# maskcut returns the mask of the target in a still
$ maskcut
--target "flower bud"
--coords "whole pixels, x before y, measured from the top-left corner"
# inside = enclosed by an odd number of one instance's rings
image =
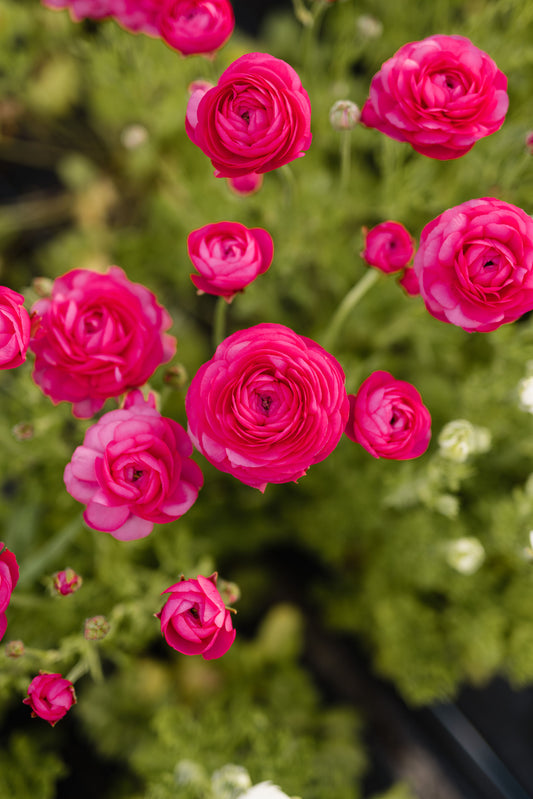
[[[242,766],[231,764],[227,764],[213,773],[211,781],[213,794],[218,799],[236,799],[241,796],[242,792],[250,788],[252,784],[250,776],[247,770]]]
[[[132,124],[125,127],[120,134],[120,140],[125,149],[129,150],[133,150],[137,149],[141,146],[148,140],[149,136],[148,130],[142,124]]]
[[[220,578],[218,578],[217,587],[225,606],[230,607],[231,606],[240,599],[241,593],[239,586],[235,582],[230,582]]]
[[[103,640],[108,634],[110,627],[109,623],[104,615],[99,615],[85,620],[84,634],[85,640]]]
[[[334,130],[341,131],[346,130],[350,130],[356,127],[360,119],[361,113],[359,107],[354,103],[348,100],[337,100],[331,108],[329,114],[330,123]]]
[[[518,389],[519,405],[521,409],[529,413],[533,413],[533,376],[529,376],[521,380],[518,385]]]
[[[238,177],[227,178],[228,187],[236,194],[242,196],[247,196],[255,193],[260,190],[263,183],[263,175],[256,173],[249,173],[249,174]]]
[[[12,429],[12,433],[15,438],[19,441],[29,440],[29,439],[33,438],[34,432],[34,427],[32,423],[26,422],[20,422],[15,425]]]
[[[65,568],[67,569],[55,573],[53,577],[53,588],[57,594],[64,596],[69,595],[77,591],[81,587],[83,580],[72,568]]]
[[[7,657],[15,659],[24,655],[25,653],[25,648],[23,642],[20,640],[12,640],[7,643],[5,647],[5,653]]]
[[[525,144],[526,148],[530,154],[533,154],[533,131],[529,131],[526,135],[525,140]]]
[[[175,784],[181,787],[192,787],[205,789],[205,785],[208,778],[202,766],[194,761],[186,759],[181,759],[176,765],[174,771],[174,780]]]
[[[448,544],[447,548],[446,557],[448,564],[457,571],[463,574],[469,575],[474,573],[479,569],[485,558],[485,551],[480,541],[474,537],[462,537]]]
[[[370,39],[379,38],[383,32],[383,23],[370,15],[365,14],[358,17],[356,24],[358,32],[363,39]]]
[[[181,363],[168,368],[165,372],[163,378],[164,383],[174,390],[181,390],[186,386],[188,379],[188,375],[185,368]]]
[[[491,443],[491,438],[490,431],[485,428],[474,426],[468,420],[459,419],[448,423],[442,430],[439,436],[438,441],[440,448],[440,454],[447,459],[460,463],[465,462],[470,455],[487,451],[490,447]]]
[[[53,283],[51,279],[41,276],[35,277],[32,281],[31,286],[34,292],[41,298],[45,298],[50,297],[52,293]]]

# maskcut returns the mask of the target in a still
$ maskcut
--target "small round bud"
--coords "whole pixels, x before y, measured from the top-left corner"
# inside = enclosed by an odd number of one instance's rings
[[[148,130],[142,124],[132,124],[125,127],[120,134],[120,139],[124,148],[128,150],[133,150],[137,149],[141,146],[148,140],[149,136]]]
[[[228,607],[232,605],[240,599],[241,593],[239,586],[235,582],[230,582],[220,578],[218,578],[217,584],[217,588],[223,600],[226,607]]]
[[[334,130],[340,131],[351,130],[357,126],[361,116],[360,108],[354,103],[348,100],[339,100],[334,103],[330,110],[329,115],[330,123]]]
[[[72,568],[65,568],[67,569],[55,573],[53,577],[53,588],[56,593],[63,596],[69,595],[77,591],[81,587],[83,580]]]
[[[529,413],[533,413],[533,376],[529,376],[521,380],[518,385],[518,389],[519,405],[521,409]]]
[[[242,766],[231,764],[227,764],[213,773],[211,781],[214,796],[218,799],[236,799],[241,796],[242,792],[250,788],[252,784],[250,776],[247,770]]]
[[[363,39],[372,39],[379,38],[383,32],[383,24],[373,16],[364,14],[358,17],[356,24],[358,32]]]
[[[99,615],[85,620],[84,634],[85,640],[101,640],[105,638],[109,632],[110,626],[104,615]]]
[[[24,655],[25,653],[25,648],[23,642],[20,640],[12,640],[7,643],[5,647],[5,652],[7,657],[15,659]]]
[[[188,379],[188,375],[186,369],[181,363],[167,368],[164,374],[163,379],[164,383],[174,390],[181,390],[186,386]]]
[[[457,571],[463,574],[470,575],[477,571],[485,559],[485,551],[480,541],[474,537],[462,537],[448,544],[446,555],[447,562]]]
[[[12,433],[15,438],[19,441],[29,440],[29,439],[33,438],[34,432],[34,427],[32,423],[26,422],[21,422],[12,427]]]
[[[228,178],[227,181],[229,188],[236,194],[240,196],[248,196],[259,191],[263,183],[263,175],[256,173],[249,173],[249,174],[237,177]]]
[[[35,277],[32,281],[31,286],[34,292],[41,298],[46,298],[51,296],[53,285],[53,281],[46,277],[41,276]]]

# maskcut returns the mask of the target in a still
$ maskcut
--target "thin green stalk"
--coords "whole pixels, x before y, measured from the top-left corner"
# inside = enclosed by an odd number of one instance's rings
[[[26,561],[21,564],[19,586],[27,585],[36,577],[43,574],[46,570],[67,548],[74,538],[78,535],[82,528],[82,520],[80,515],[70,522],[64,527],[48,542],[37,550],[37,552]]]
[[[329,350],[334,348],[339,334],[346,320],[356,305],[362,298],[379,279],[381,273],[376,269],[370,268],[361,279],[357,282],[340,303],[323,338],[325,348]]]
[[[215,312],[213,326],[213,346],[216,348],[225,337],[225,333],[227,310],[228,302],[222,297],[219,296],[215,307]]]
[[[341,176],[340,181],[342,190],[346,189],[349,183],[351,166],[351,130],[341,131],[340,153],[341,167]]]

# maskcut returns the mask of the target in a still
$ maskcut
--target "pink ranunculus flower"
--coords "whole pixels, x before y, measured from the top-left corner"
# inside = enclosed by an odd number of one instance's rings
[[[19,577],[19,569],[15,555],[0,542],[0,640],[2,639],[7,628],[7,617],[5,612],[10,602],[12,592],[17,584]]]
[[[198,274],[191,274],[191,280],[200,293],[208,293],[223,297],[228,301],[267,270],[272,263],[274,250],[272,238],[266,230],[259,228],[248,228],[237,222],[222,221],[217,223],[209,224],[190,233],[187,242],[188,254]]]
[[[65,401],[73,403],[73,415],[82,418],[89,418],[101,409],[107,398],[116,397],[130,389],[143,385],[160,364],[167,362],[175,353],[176,339],[164,332],[173,324],[168,312],[158,304],[154,295],[144,286],[129,281],[122,269],[113,265],[105,274],[83,269],[72,270],[54,281],[51,297],[38,300],[32,308],[35,322],[35,331],[29,346],[36,355],[33,379],[54,403]]]
[[[53,588],[58,595],[65,596],[73,594],[81,588],[83,581],[81,576],[77,574],[74,570],[68,567],[66,569],[56,572],[53,577]]]
[[[361,122],[368,127],[375,128],[396,140],[409,143],[416,151],[429,157],[445,160],[457,158],[467,153],[478,139],[494,133],[502,126],[508,108],[507,79],[490,57],[462,36],[434,35],[422,40],[406,44],[384,63],[371,82],[369,98],[363,106]]]
[[[47,7],[55,10],[60,9],[69,8],[71,17],[74,21],[78,22],[86,18],[93,19],[102,19],[113,15],[116,4],[118,0],[41,0],[43,4]]]
[[[23,307],[24,297],[20,294],[7,287],[0,286],[0,370],[18,367],[25,361],[30,339],[30,317],[28,311]]]
[[[141,33],[156,37],[160,37],[159,19],[161,12],[161,0],[114,0],[113,11],[113,16],[119,24],[127,30],[134,33]]]
[[[109,533],[118,540],[133,540],[148,536],[156,523],[167,523],[180,518],[195,502],[203,481],[201,470],[191,458],[192,444],[186,432],[177,422],[163,416],[156,410],[153,394],[145,402],[141,390],[128,394],[123,408],[105,414],[86,432],[83,445],[77,447],[65,469],[64,479],[67,490],[75,499],[85,504],[84,521],[94,529]]]
[[[265,53],[250,53],[240,57],[223,72],[216,86],[206,91],[198,90],[190,96],[187,108],[185,127],[189,138],[211,159],[217,177],[236,177],[252,173],[264,173],[275,169],[304,155],[311,143],[311,108],[309,98],[295,70],[284,61]]]
[[[162,0],[159,24],[161,37],[168,45],[185,56],[201,54],[211,55],[225,44],[233,32],[235,24],[233,9],[229,0]]]
[[[390,373],[383,371],[374,371],[361,385],[357,395],[349,395],[350,413],[345,432],[350,439],[360,444],[374,457],[398,460],[412,459],[421,456],[427,449],[431,435],[431,417],[416,388],[408,382],[395,379]]]
[[[28,688],[28,696],[22,701],[32,708],[32,717],[39,717],[48,722],[53,726],[66,715],[68,711],[77,700],[73,684],[58,673],[49,673],[41,671],[38,676],[34,677]]]
[[[216,586],[217,574],[215,573],[209,577],[199,576],[195,579],[186,580],[182,577],[180,581],[166,589],[163,593],[170,595],[162,609],[156,616],[160,621],[162,633],[168,644],[182,654],[189,655],[201,654],[204,659],[215,659],[225,654],[233,643],[236,633],[233,627],[230,609],[225,607],[224,602]]]
[[[299,335],[283,325],[266,323],[233,333],[219,345],[212,359],[199,368],[190,385],[186,398],[186,409],[190,434],[194,444],[215,467],[262,491],[268,483],[282,483],[299,480],[310,466],[323,460],[335,449],[344,430],[348,416],[348,401],[343,370],[336,359],[311,339]]]
[[[399,271],[407,266],[413,256],[414,250],[414,245],[412,237],[403,225],[394,221],[386,221],[370,229],[363,228],[365,239],[364,249],[360,256],[369,264],[387,274]]]
[[[438,319],[454,324],[469,332],[475,331],[488,332],[515,320],[533,308],[533,220],[524,210],[498,199],[482,198],[468,201],[447,210],[425,226],[420,237],[419,248],[414,260],[414,268],[420,284],[420,291],[429,312]]]
[[[230,189],[236,194],[242,196],[247,196],[256,193],[261,189],[263,182],[263,174],[250,173],[249,174],[227,179]]]
[[[408,267],[403,274],[398,280],[398,284],[402,287],[407,294],[412,297],[420,295],[420,288],[418,279],[414,268]]]

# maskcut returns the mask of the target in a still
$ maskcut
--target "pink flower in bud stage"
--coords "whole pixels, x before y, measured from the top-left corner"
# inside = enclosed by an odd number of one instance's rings
[[[204,659],[213,659],[224,655],[233,643],[236,633],[233,627],[231,613],[224,603],[216,586],[217,574],[215,573],[209,577],[199,576],[195,579],[186,580],[182,577],[181,581],[162,592],[170,595],[162,609],[156,616],[160,620],[162,633],[167,643],[179,652],[186,655],[202,654]]]
[[[160,364],[169,361],[176,351],[176,339],[164,332],[173,324],[167,311],[157,303],[155,296],[144,286],[129,281],[122,269],[113,265],[105,274],[83,269],[72,270],[54,281],[51,297],[38,300],[32,308],[35,329],[29,345],[36,357],[33,374],[34,381],[56,404],[61,401],[72,402],[74,416],[88,419],[103,407],[105,399],[118,396],[145,383]]]
[[[343,433],[348,416],[348,401],[343,370],[335,358],[311,339],[301,336],[283,325],[264,323],[232,334],[218,346],[212,359],[199,368],[191,382],[186,398],[189,435],[197,449],[219,470],[229,473],[246,484],[263,491],[268,483],[283,483],[297,480],[304,475],[309,467],[325,459],[336,447]]]
[[[362,109],[361,122],[368,127],[375,128],[396,140],[409,143],[416,151],[429,157],[445,160],[461,157],[471,149],[476,141],[497,131],[503,124],[508,107],[507,79],[489,56],[463,36],[434,35],[420,41],[407,43],[385,62],[371,81],[369,97]]]
[[[142,33],[151,36],[160,37],[159,19],[161,11],[161,0],[114,0],[113,15],[117,22],[127,30],[134,33]]]
[[[53,581],[53,587],[57,594],[64,596],[72,594],[81,588],[83,580],[73,569],[68,568],[54,574]]]
[[[12,592],[17,584],[19,577],[19,569],[15,555],[0,542],[0,640],[2,639],[7,628],[7,618],[5,613],[10,601]]]
[[[414,268],[410,267],[405,270],[403,275],[398,279],[398,283],[408,295],[413,297],[420,295],[420,288],[418,279]]]
[[[350,413],[345,432],[348,438],[364,447],[374,457],[398,460],[413,459],[423,454],[428,447],[431,435],[431,417],[416,388],[407,382],[395,379],[390,373],[383,371],[374,371],[361,385],[357,395],[349,395]]]
[[[199,54],[211,55],[225,44],[233,32],[235,24],[233,9],[229,0],[162,0],[159,21],[160,35],[167,44],[185,56]]]
[[[30,338],[30,317],[28,311],[23,307],[24,297],[20,294],[7,287],[0,286],[0,370],[19,367],[25,361]]]
[[[420,286],[420,292],[429,312],[439,320],[454,324],[467,331],[489,332],[514,321],[527,312],[533,310],[533,220],[524,210],[498,199],[482,198],[468,201],[445,211],[425,226],[420,237],[419,248],[414,260],[414,267]]]
[[[222,296],[229,301],[239,292],[243,291],[257,276],[264,273],[272,263],[274,250],[272,238],[266,230],[259,228],[250,229],[237,222],[224,221],[207,225],[190,233],[187,242],[188,253],[193,265],[199,274],[191,274],[191,280],[200,292]]]
[[[227,178],[228,184],[231,190],[236,194],[242,196],[247,196],[256,193],[262,187],[263,181],[263,174],[250,173],[249,174],[231,178]]]
[[[201,89],[192,93],[188,102],[185,125],[187,136],[211,159],[217,177],[233,178],[253,173],[265,173],[303,156],[310,146],[312,137],[310,129],[311,111],[309,98],[295,70],[284,61],[265,53],[252,53],[241,56],[222,73],[216,86],[205,91]]]
[[[54,726],[59,720],[63,718],[76,701],[76,696],[73,684],[58,673],[47,673],[41,671],[31,682],[28,688],[28,695],[22,702],[32,708],[32,717],[40,717]]]
[[[365,239],[364,249],[360,256],[370,265],[377,268],[387,274],[399,271],[407,266],[413,256],[414,246],[412,237],[403,225],[394,221],[386,221],[370,229],[363,228]]]
[[[86,433],[83,445],[76,449],[69,464],[65,468],[64,479],[67,490],[75,499],[86,504],[84,519],[91,528],[109,533],[118,540],[134,540],[149,535],[155,523],[167,523],[180,518],[195,502],[203,481],[201,470],[191,458],[192,444],[185,430],[173,420],[162,416],[155,408],[152,396],[145,402],[140,391],[135,391],[127,396],[124,408],[103,415]]]
[[[74,21],[78,22],[86,18],[95,19],[102,19],[113,15],[117,0],[41,0],[43,4],[47,7],[55,10],[60,9],[69,8],[71,17]]]

